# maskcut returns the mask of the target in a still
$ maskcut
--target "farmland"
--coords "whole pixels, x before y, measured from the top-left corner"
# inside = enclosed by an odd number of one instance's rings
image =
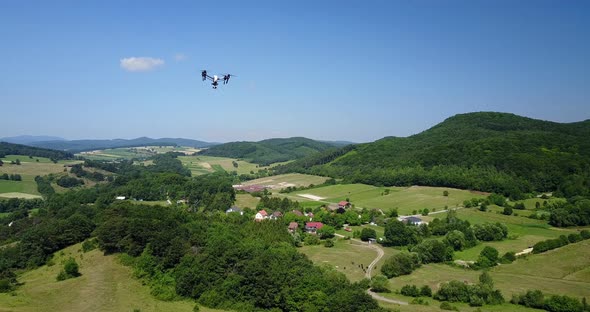
[[[169,152],[194,153],[200,151],[197,149],[188,147],[166,146],[145,146],[141,147],[137,147],[117,148],[78,153],[77,156],[81,156],[88,159],[95,160],[135,159],[142,159],[150,157],[154,155]]]
[[[267,177],[248,181],[243,183],[243,185],[263,185],[268,186],[273,189],[282,189],[290,186],[293,187],[299,187],[303,186],[318,185],[323,183],[329,178],[317,176],[302,174],[294,173],[286,174]],[[303,201],[304,199],[302,196],[301,198]]]

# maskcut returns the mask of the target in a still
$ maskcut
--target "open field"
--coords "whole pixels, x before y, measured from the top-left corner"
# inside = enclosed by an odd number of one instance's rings
[[[267,167],[258,166],[258,165],[244,161],[230,158],[209,156],[197,155],[192,156],[179,156],[178,158],[183,164],[191,170],[192,175],[199,175],[221,170],[229,172],[235,171],[239,174],[250,174],[251,171],[256,172],[260,169],[269,168]],[[233,164],[234,160],[238,165],[237,169]]]
[[[484,196],[478,193],[474,193],[469,191],[449,188],[412,186],[413,187],[378,187],[361,184],[343,184],[323,187],[291,193],[291,195],[306,194],[323,197],[325,201],[336,203],[347,198],[357,207],[367,208],[371,209],[376,208],[382,209],[385,212],[394,208],[398,209],[399,214],[404,215],[412,214],[414,210],[421,210],[427,207],[430,211],[437,210],[443,210],[445,206],[451,207],[455,207],[462,204],[464,200]],[[443,196],[443,191],[448,191],[450,196]]]
[[[240,208],[247,208],[256,209],[257,206],[260,201],[260,198],[251,196],[250,194],[236,194],[236,198],[235,205]]]
[[[556,228],[547,224],[547,221],[537,220],[519,216],[508,216],[492,212],[483,212],[473,209],[461,209],[457,211],[457,215],[461,219],[469,221],[473,225],[488,222],[499,222],[507,226],[509,233],[509,238],[502,241],[492,242],[484,242],[474,247],[455,254],[455,259],[468,260],[476,260],[482,249],[486,246],[491,246],[497,249],[501,255],[509,251],[519,252],[526,248],[533,246],[537,242],[552,238],[577,232],[578,230],[574,229]],[[436,216],[440,218],[444,218],[446,214],[444,213]]]
[[[120,264],[115,255],[105,256],[97,250],[82,254],[78,251],[82,245],[78,244],[64,249],[64,255],[56,254],[53,266],[45,266],[24,273],[19,277],[19,281],[25,283],[12,294],[0,293],[0,311],[132,311],[136,309],[143,311],[193,311],[194,304],[191,300],[167,302],[157,300],[151,296],[149,288],[131,276],[131,269]],[[81,277],[58,282],[55,277],[62,268],[61,262],[70,256],[75,257],[80,267]],[[218,311],[201,307],[200,311]]]
[[[365,276],[365,272],[359,266],[362,264],[365,268],[377,257],[377,251],[352,240],[347,240],[335,239],[335,243],[334,247],[328,248],[323,246],[323,244],[314,246],[305,246],[298,249],[301,253],[305,254],[317,265],[330,265],[340,272],[344,273],[352,282],[362,280]]]
[[[497,288],[501,290],[506,298],[510,298],[512,294],[518,294],[530,289],[538,289],[546,293],[573,296],[580,298],[585,297],[590,297],[590,280],[588,276],[590,265],[590,241],[583,241],[544,253],[532,255],[519,259],[511,264],[500,265],[490,270],[491,275]],[[438,289],[439,284],[453,279],[473,283],[477,282],[480,271],[459,268],[441,264],[429,264],[421,267],[410,275],[398,277],[390,280],[393,289],[400,289],[404,284],[428,285],[434,289]]]
[[[293,173],[289,173],[291,174],[286,174],[266,177],[258,179],[248,181],[243,183],[243,185],[262,185],[269,186],[273,189],[282,189],[291,186],[301,187],[302,186],[308,186],[312,184],[317,185],[324,183],[328,178],[318,176],[303,174]],[[310,200],[303,197],[299,197],[304,201],[308,201]],[[298,191],[297,193],[291,193],[291,195],[300,193]],[[315,191],[317,189],[312,189],[311,192]],[[307,192],[303,191],[301,193],[304,194]]]
[[[169,152],[195,153],[199,151],[199,149],[188,147],[164,146],[143,146],[139,147],[126,147],[83,152],[75,155],[94,160],[110,160],[121,159],[144,158],[150,157],[154,155]]]
[[[12,181],[0,180],[0,197],[13,197],[20,194],[5,194],[8,193],[18,193],[34,195],[39,195],[36,183],[34,180],[35,176],[42,176],[54,173],[64,173],[64,164],[78,163],[81,161],[59,161],[57,164],[52,162],[50,159],[41,157],[34,157],[31,160],[28,156],[18,155],[8,155],[4,158],[2,158],[4,165],[0,167],[0,174],[20,174],[22,178],[22,181]],[[10,160],[20,159],[21,165],[10,164]]]

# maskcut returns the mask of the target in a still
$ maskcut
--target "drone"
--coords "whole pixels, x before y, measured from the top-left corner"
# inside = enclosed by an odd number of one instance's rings
[[[211,86],[212,84],[213,89],[217,89],[220,80],[222,80],[224,85],[229,83],[230,78],[232,77],[236,77],[235,75],[231,74],[215,75],[211,76],[207,74],[207,70],[202,70],[201,73],[203,82],[204,81],[208,79],[212,81]]]

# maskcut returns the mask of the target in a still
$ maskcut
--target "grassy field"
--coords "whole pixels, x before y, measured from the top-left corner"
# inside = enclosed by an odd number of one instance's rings
[[[305,254],[317,265],[330,265],[346,275],[350,281],[358,281],[364,278],[365,272],[359,267],[361,263],[365,268],[377,257],[377,251],[374,250],[351,240],[341,240],[337,239],[333,248],[327,248],[322,245],[310,246],[305,246],[298,249],[301,253]]]
[[[81,161],[60,161],[57,163],[53,163],[50,159],[41,157],[34,157],[31,160],[28,156],[18,155],[8,155],[4,158],[2,158],[4,165],[0,167],[0,174],[20,174],[22,178],[22,181],[12,181],[0,180],[0,197],[26,197],[28,195],[38,195],[36,182],[34,180],[35,176],[42,176],[53,173],[63,173],[65,164],[77,163]],[[16,159],[20,159],[21,165],[15,165],[9,163],[13,160],[16,161]]]
[[[157,154],[170,152],[194,153],[199,151],[199,149],[188,147],[162,146],[163,147],[155,146],[143,146],[141,147],[134,147],[118,148],[99,150],[87,152],[83,152],[75,155],[94,160],[109,160],[122,159],[143,158],[147,158]]]
[[[509,233],[509,238],[505,240],[496,242],[483,242],[477,246],[455,254],[455,259],[468,260],[477,260],[478,255],[485,246],[491,246],[495,248],[502,254],[509,251],[518,252],[532,246],[537,242],[551,238],[555,238],[561,235],[567,235],[578,231],[575,229],[568,229],[551,227],[546,221],[540,220],[536,220],[519,216],[508,216],[494,212],[482,212],[475,209],[461,209],[457,211],[458,218],[469,221],[473,225],[488,222],[499,222],[507,226]],[[446,214],[441,214],[436,216],[443,219]]]
[[[260,169],[266,168],[268,167],[258,167],[258,165],[244,161],[230,158],[196,155],[194,156],[179,156],[178,158],[184,165],[190,169],[193,175],[199,175],[209,173],[216,171],[223,170],[228,172],[235,171],[239,174],[250,174],[251,171],[256,172]],[[233,164],[234,160],[238,165],[237,169]]]
[[[304,194],[309,194],[321,197],[326,201],[333,202],[338,202],[347,198],[357,207],[370,208],[368,209],[377,208],[387,211],[396,207],[399,213],[403,215],[412,214],[414,210],[421,210],[427,207],[430,211],[437,210],[443,210],[445,206],[451,207],[455,207],[462,204],[464,200],[476,197],[483,197],[484,195],[464,190],[436,187],[378,187],[361,184],[344,184],[329,186],[291,193],[291,195]],[[443,196],[443,191],[448,191],[450,196]]]
[[[260,201],[260,198],[251,196],[250,194],[236,194],[236,200],[235,205],[238,207],[243,208],[247,208],[256,209],[257,206]]]
[[[501,290],[506,298],[511,298],[511,294],[518,294],[530,289],[538,289],[546,293],[573,296],[580,298],[585,297],[590,297],[590,280],[588,276],[590,265],[590,241],[585,241],[570,245],[541,254],[528,256],[520,259],[511,264],[501,265],[489,270],[497,288]],[[428,285],[436,290],[441,283],[455,279],[472,283],[477,282],[480,271],[459,268],[441,264],[430,264],[421,267],[410,275],[399,277],[389,280],[393,289],[400,289],[404,284]]]
[[[143,311],[192,311],[195,303],[191,301],[182,301],[166,302],[157,300],[150,295],[148,287],[142,285],[140,281],[132,278],[130,268],[121,265],[115,255],[105,256],[100,251],[96,250],[86,253],[79,253],[80,243],[65,249],[62,256],[58,252],[54,259],[55,265],[42,267],[25,273],[19,277],[19,281],[25,283],[12,294],[0,293],[0,311],[123,311],[132,311],[136,309]],[[70,257],[75,257],[80,267],[81,277],[58,282],[55,278],[61,269],[63,260]],[[219,311],[201,307],[200,311]]]

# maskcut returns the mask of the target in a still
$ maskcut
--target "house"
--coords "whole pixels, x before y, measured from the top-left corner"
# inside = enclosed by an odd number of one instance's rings
[[[260,210],[260,211],[256,213],[255,217],[255,221],[261,221],[265,219],[268,219],[268,215],[266,211],[264,210]]]
[[[399,217],[398,220],[407,224],[418,225],[425,224],[426,222],[419,218],[414,216],[409,216],[407,217]]]
[[[320,229],[324,226],[323,223],[319,222],[307,222],[305,226],[305,231],[308,233],[314,234]]]
[[[278,218],[282,218],[283,216],[283,215],[280,211],[276,211],[274,212],[273,212],[271,216],[269,218],[272,220],[277,220]]]
[[[303,216],[303,213],[301,211],[297,210],[293,210],[292,213],[299,217]]]
[[[232,207],[226,210],[226,214],[233,213],[240,213],[238,214],[243,215],[243,212],[241,208],[240,210],[240,208],[236,206],[232,206]]]
[[[296,222],[290,222],[288,228],[288,229],[290,233],[294,233],[298,228],[298,223]]]
[[[117,195],[116,200],[124,200],[127,198],[124,196],[118,196]]]
[[[338,207],[344,209],[350,207],[350,202],[346,201],[341,201],[338,203]]]

